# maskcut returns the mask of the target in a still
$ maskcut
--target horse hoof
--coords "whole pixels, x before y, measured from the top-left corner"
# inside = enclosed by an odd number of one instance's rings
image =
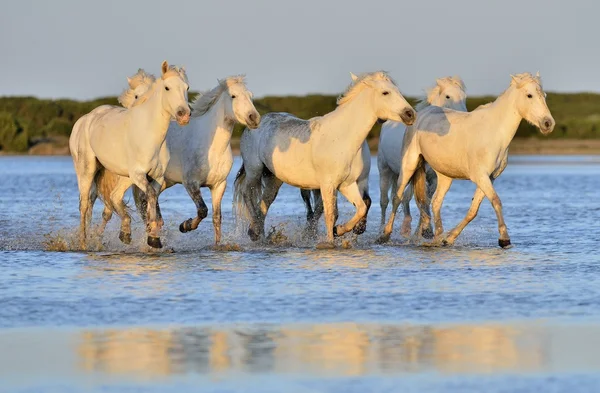
[[[150,247],[158,249],[163,247],[160,239],[159,237],[148,236],[147,239],[147,243]]]
[[[331,249],[335,249],[335,247],[334,243],[326,242],[321,242],[316,245],[316,249],[323,250]]]
[[[252,229],[248,229],[248,232],[247,232],[251,240],[251,241],[255,242],[259,240],[260,239],[260,235],[254,230]]]
[[[426,239],[432,239],[434,236],[434,234],[431,228],[427,228],[422,231],[422,237]]]
[[[338,235],[338,233],[337,226],[334,226],[333,229],[333,235],[334,237],[338,237],[341,235]]]
[[[353,233],[357,235],[359,235],[363,234],[366,230],[366,221],[360,221],[353,229]]]
[[[383,244],[387,243],[390,239],[390,235],[383,234],[385,235],[381,235],[376,241],[377,244]]]
[[[189,232],[190,230],[190,222],[191,218],[187,220],[186,220],[180,224],[179,225],[179,232],[184,233]]]
[[[499,239],[499,246],[504,249],[507,249],[512,247],[510,239]]]
[[[445,239],[444,240],[443,239],[441,243],[442,245],[443,246],[451,246],[452,244],[452,243]]]
[[[131,242],[131,233],[127,233],[123,231],[120,231],[119,236],[120,241],[125,244],[129,245]]]

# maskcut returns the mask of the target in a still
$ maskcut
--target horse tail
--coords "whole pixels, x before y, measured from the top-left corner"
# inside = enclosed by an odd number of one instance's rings
[[[96,174],[94,181],[94,184],[96,187],[98,195],[103,202],[106,208],[110,210],[115,211],[115,207],[111,198],[111,194],[116,187],[119,180],[119,176],[109,171],[104,168],[100,168]],[[129,205],[125,202],[123,202],[127,210],[131,210],[130,209]]]
[[[241,219],[248,219],[250,215],[243,196],[244,190],[242,190],[242,184],[245,182],[246,174],[244,163],[243,162],[236,176],[234,182],[234,190],[233,201],[234,205],[233,210],[234,214],[234,218],[236,222]]]
[[[428,214],[428,211],[424,212],[423,206],[429,206],[430,202],[430,198],[427,191],[426,173],[425,171],[424,164],[421,164],[416,170],[413,175],[410,181],[413,185],[415,201],[419,207],[421,214]]]
[[[114,207],[111,200],[111,195],[112,189],[111,185],[110,172],[107,172],[104,168],[100,168],[96,174],[94,181],[94,185],[96,186],[97,193],[99,197],[107,208],[114,211]]]

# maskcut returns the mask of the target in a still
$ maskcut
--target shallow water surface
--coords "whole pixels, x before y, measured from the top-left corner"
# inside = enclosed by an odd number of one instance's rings
[[[119,218],[114,217],[101,241],[90,252],[48,252],[73,245],[78,222],[78,193],[72,165],[69,157],[0,157],[0,391],[174,391],[340,392],[389,391],[594,391],[599,385],[600,257],[597,251],[600,228],[600,160],[596,157],[512,157],[508,168],[496,183],[514,248],[507,250],[497,248],[496,216],[487,201],[453,247],[408,246],[395,230],[391,244],[375,246],[380,216],[377,165],[373,160],[371,183],[372,206],[367,233],[356,239],[347,235],[348,250],[318,251],[313,248],[317,240],[303,237],[304,210],[298,190],[284,185],[266,220],[286,240],[277,244],[254,244],[233,224],[231,181],[224,199],[224,239],[233,251],[214,250],[211,218],[206,219],[194,233],[180,234],[178,224],[194,214],[194,206],[181,185],[168,190],[160,197],[165,223],[164,252],[148,252],[140,220],[134,217],[133,245],[125,246],[118,241]],[[475,186],[466,182],[455,182],[441,211],[448,230],[465,215]],[[352,216],[351,206],[340,199],[341,220]],[[100,221],[101,203],[96,204],[94,222]]]

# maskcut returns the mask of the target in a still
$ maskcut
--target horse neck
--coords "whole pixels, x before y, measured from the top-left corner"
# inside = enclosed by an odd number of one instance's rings
[[[496,126],[489,128],[494,134],[502,150],[506,150],[516,133],[522,118],[516,105],[516,97],[517,91],[511,87],[497,98],[495,102],[490,107],[482,110],[488,110],[493,116],[493,121]]]
[[[334,140],[336,145],[342,149],[346,150],[352,155],[357,152],[367,137],[377,119],[372,103],[368,99],[368,91],[366,89],[350,101],[339,106],[332,112],[324,116],[320,120],[320,126],[325,137]]]
[[[147,101],[131,109],[133,117],[142,124],[144,130],[143,137],[145,141],[149,141],[160,146],[164,142],[169,126],[171,120],[171,116],[167,110],[162,105],[162,85],[157,85],[153,94],[149,97]]]
[[[230,146],[231,138],[235,122],[230,119],[226,118],[225,100],[223,98],[223,94],[221,94],[217,101],[205,114],[201,116],[205,123],[205,127],[202,128],[201,132],[204,137],[204,140],[208,139],[208,144],[210,151],[219,154],[225,153]]]

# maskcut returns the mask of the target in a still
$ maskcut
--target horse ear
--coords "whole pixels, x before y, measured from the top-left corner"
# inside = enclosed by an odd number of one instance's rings
[[[163,61],[161,67],[162,75],[166,74],[166,73],[168,70],[169,66],[167,61],[165,61],[167,60]]]
[[[511,84],[513,84],[518,85],[519,81],[517,77],[516,76],[511,74],[511,76],[510,74],[512,81],[511,79]]]
[[[132,83],[133,80],[131,79],[133,78],[127,77],[128,85],[131,87],[129,88],[133,88]]]
[[[354,73],[350,72],[350,74],[352,81],[356,81],[358,78]]]
[[[540,77],[540,72],[538,71],[537,70],[536,77],[537,78],[539,79]]]

